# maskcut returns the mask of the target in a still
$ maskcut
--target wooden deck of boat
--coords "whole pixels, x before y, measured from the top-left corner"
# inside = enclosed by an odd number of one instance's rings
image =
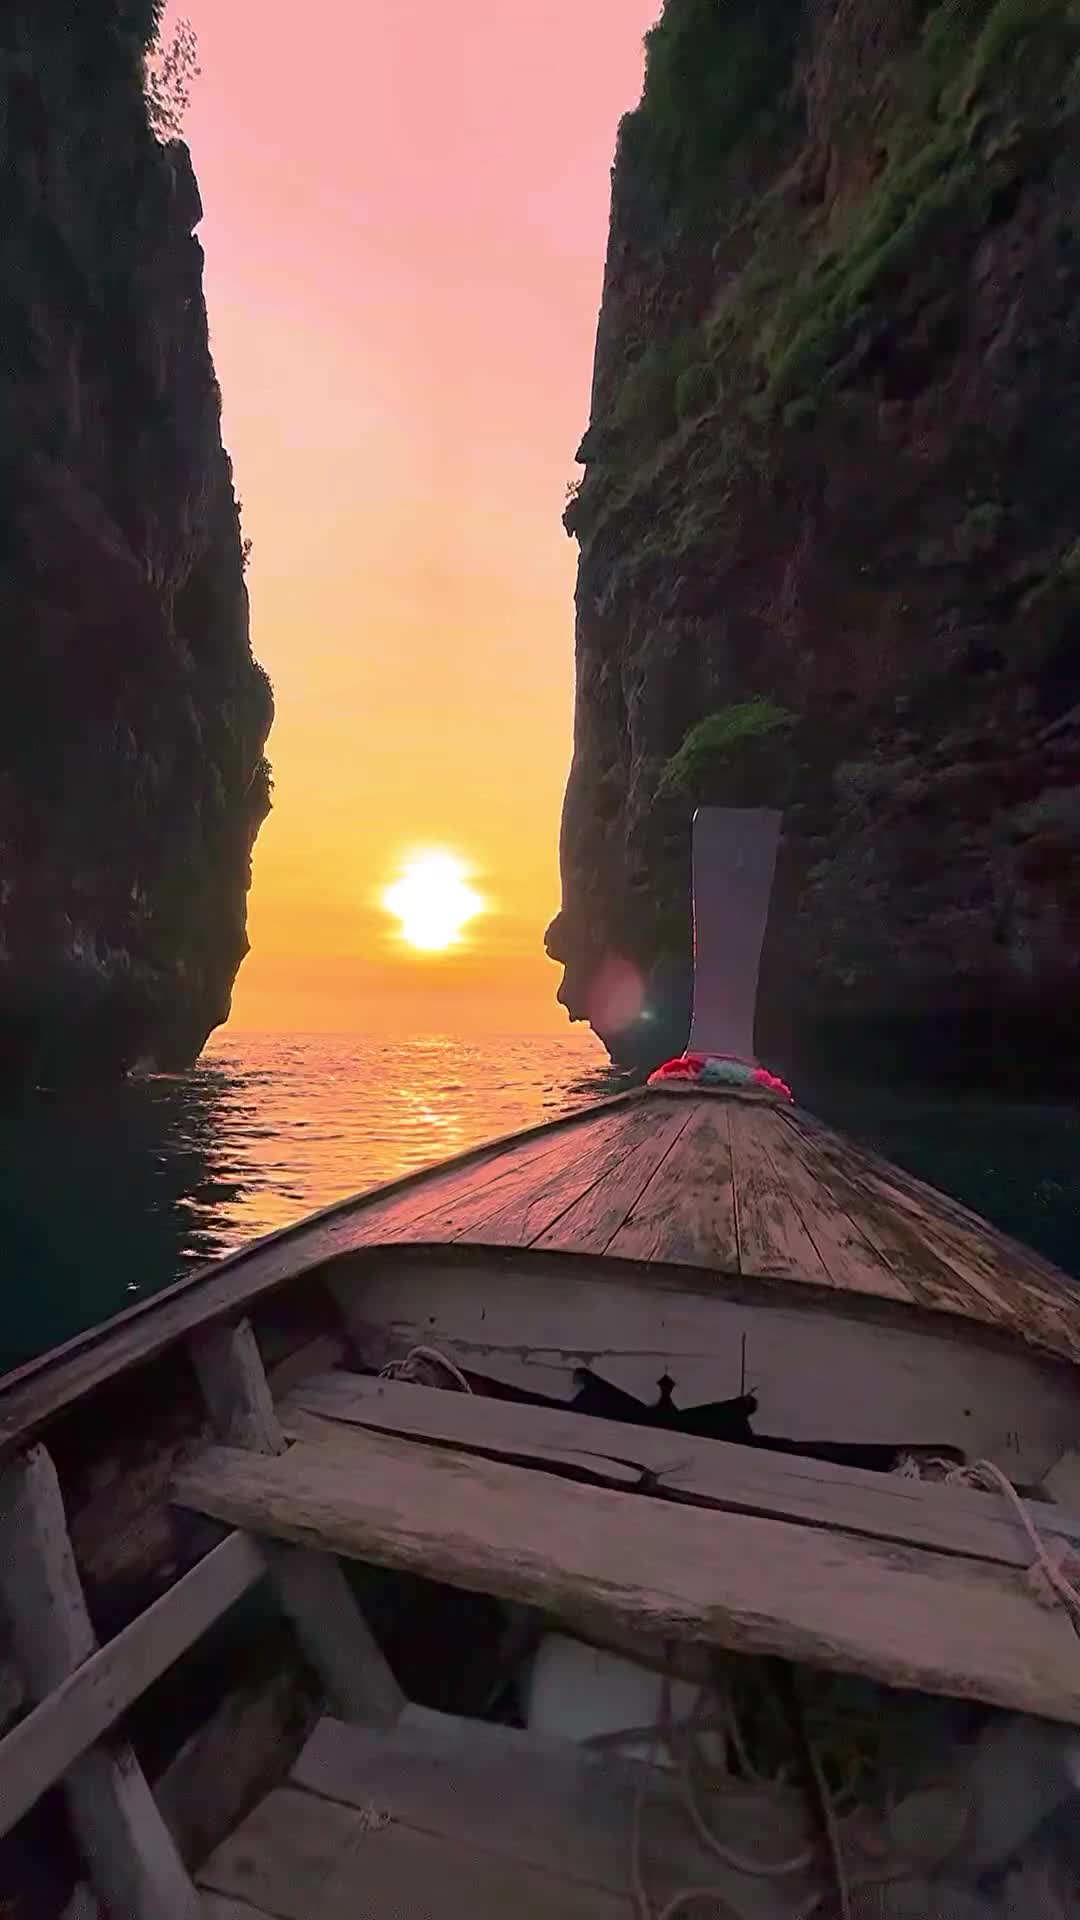
[[[244,1311],[299,1277],[369,1257],[432,1247],[483,1258],[484,1250],[630,1261],[658,1270],[707,1270],[719,1283],[761,1282],[820,1304],[845,1293],[849,1312],[860,1299],[939,1315],[1021,1340],[1046,1354],[1080,1363],[1080,1284],[917,1179],[855,1147],[798,1107],[734,1094],[638,1091],[463,1155],[334,1206],[192,1275],[0,1380],[0,1452],[19,1443],[68,1404],[218,1318]]]
[[[709,1093],[645,1094],[511,1143],[492,1158],[432,1173],[408,1191],[380,1196],[337,1225],[337,1250],[408,1243],[493,1246],[630,1259],[874,1295],[994,1325],[1072,1360],[1080,1360],[1080,1290],[1048,1263],[914,1178],[853,1147],[803,1111],[767,1100]]]
[[[409,1707],[393,1730],[377,1733],[328,1719],[319,1724],[284,1785],[270,1794],[210,1859],[200,1876],[205,1920],[461,1920],[591,1920],[633,1920],[638,1910],[630,1890],[634,1793],[640,1772],[649,1773],[649,1798],[642,1817],[643,1863],[648,1886],[662,1898],[691,1884],[728,1889],[751,1920],[785,1920],[812,1883],[806,1874],[754,1881],[723,1867],[695,1838],[669,1777],[558,1740]],[[710,1815],[721,1841],[767,1860],[797,1856],[811,1836],[800,1797],[742,1791],[734,1803],[710,1794]]]

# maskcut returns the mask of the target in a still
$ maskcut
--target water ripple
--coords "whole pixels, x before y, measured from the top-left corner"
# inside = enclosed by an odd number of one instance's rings
[[[150,1076],[112,1088],[58,1093],[44,1089],[0,1108],[0,1241],[6,1281],[0,1295],[0,1369],[10,1367],[164,1285],[193,1266],[340,1198],[602,1097],[622,1084],[592,1036],[572,1028],[564,1036],[480,1041],[437,1035],[406,1041],[357,1036],[220,1034],[188,1074]]]

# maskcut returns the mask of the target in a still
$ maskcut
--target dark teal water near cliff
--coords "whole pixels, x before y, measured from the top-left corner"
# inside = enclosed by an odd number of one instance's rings
[[[10,1367],[162,1287],[193,1267],[336,1199],[595,1100],[625,1084],[589,1034],[575,1028],[555,1038],[425,1036],[406,1041],[347,1035],[223,1034],[189,1074],[133,1080],[107,1089],[35,1093],[0,1106],[0,1369]],[[827,1120],[970,1205],[1080,1276],[1080,1108],[896,1098],[802,1086],[796,1093]]]
[[[104,1088],[35,1092],[0,1106],[0,1372],[153,1293],[190,1269],[333,1201],[595,1100],[623,1084],[592,1035],[574,1028],[557,1038],[419,1036],[406,1041],[347,1034],[221,1034],[188,1074],[139,1078]]]

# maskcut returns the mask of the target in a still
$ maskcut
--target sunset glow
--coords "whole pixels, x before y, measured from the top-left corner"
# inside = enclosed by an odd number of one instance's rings
[[[567,1026],[542,934],[559,904],[558,821],[572,746],[574,545],[559,523],[586,419],[606,242],[610,170],[618,118],[640,95],[643,39],[661,0],[464,0],[449,9],[441,1],[329,0],[311,16],[271,0],[173,0],[166,20],[191,19],[201,68],[185,125],[206,214],[198,230],[224,428],[252,553],[248,574],[253,648],[273,679],[278,714],[269,741],[275,803],[254,850],[249,953],[236,982],[234,1026],[288,1030],[560,1032]],[[467,849],[492,903],[441,961],[389,933],[381,891],[395,876],[386,849],[429,846],[433,821],[442,847]]]
[[[465,925],[483,910],[484,903],[480,896],[466,884],[464,867],[453,855],[437,852],[419,855],[408,863],[401,878],[383,892],[383,906],[400,921],[402,938],[419,951],[441,952],[459,943]]]

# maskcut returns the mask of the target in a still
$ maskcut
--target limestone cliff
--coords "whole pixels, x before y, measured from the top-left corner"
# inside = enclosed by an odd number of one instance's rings
[[[787,823],[763,967],[757,1047],[770,1062],[933,1078],[1075,1084],[1080,1045],[1080,12],[1070,0],[669,0],[649,42],[644,97],[620,127],[591,416],[565,525],[579,540],[576,740],[562,835],[564,902],[547,942],[566,970],[560,997],[624,1059],[652,1060],[684,1043],[689,980],[688,831],[694,803],[782,804]]]
[[[251,656],[237,506],[220,432],[220,398],[209,351],[196,227],[202,210],[186,147],[157,142],[148,125],[141,69],[155,14],[150,0],[10,0],[0,14],[0,603],[0,1080],[125,1069],[141,1058],[168,1067],[189,1062],[229,1007],[232,981],[246,948],[245,915],[252,843],[270,800],[263,749],[273,710],[268,681]]]

